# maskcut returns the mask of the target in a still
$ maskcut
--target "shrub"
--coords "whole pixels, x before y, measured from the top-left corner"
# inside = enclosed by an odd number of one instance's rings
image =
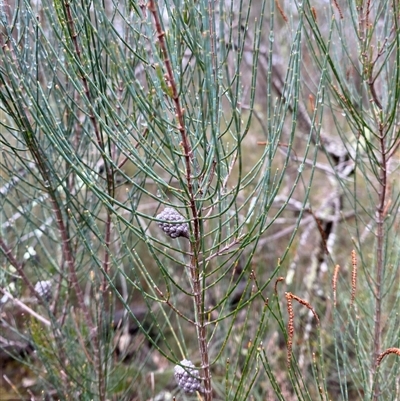
[[[201,396],[203,400],[293,399],[399,399],[400,339],[398,335],[399,285],[399,149],[399,11],[394,1],[336,3],[318,7],[307,1],[294,3],[238,1],[213,3],[205,1],[89,2],[86,1],[0,2],[1,35],[0,100],[1,109],[0,214],[2,356],[19,361],[18,374],[5,373],[3,385],[20,397],[45,395],[45,399],[168,399]]]

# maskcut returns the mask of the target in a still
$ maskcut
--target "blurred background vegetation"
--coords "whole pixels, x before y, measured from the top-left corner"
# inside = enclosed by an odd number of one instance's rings
[[[400,49],[399,4],[394,0],[360,0],[324,2],[255,0],[90,1],[86,0],[0,0],[0,335],[0,400],[187,400],[400,400],[400,245],[399,241],[400,169]],[[186,395],[174,380],[174,367],[187,358],[199,369],[203,391]],[[175,208],[189,229],[189,237],[170,238],[159,226],[164,208]]]

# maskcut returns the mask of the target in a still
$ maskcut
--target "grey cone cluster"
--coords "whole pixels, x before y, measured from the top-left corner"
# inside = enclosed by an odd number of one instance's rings
[[[201,379],[200,381],[199,371],[195,369],[195,365],[190,361],[185,359],[180,362],[181,365],[176,365],[174,369],[174,375],[178,385],[182,390],[188,393],[192,393],[196,391],[202,392]]]
[[[156,218],[163,221],[158,222],[159,227],[169,236],[172,238],[176,238],[181,237],[189,238],[189,228],[188,223],[184,222],[184,217],[178,213],[175,209],[167,207],[161,213],[156,216]]]
[[[35,292],[40,296],[47,301],[50,301],[52,296],[52,281],[50,280],[43,280],[37,282],[34,287]]]

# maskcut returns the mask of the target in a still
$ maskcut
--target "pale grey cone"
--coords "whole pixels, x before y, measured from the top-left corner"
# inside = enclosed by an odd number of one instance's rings
[[[155,217],[160,220],[165,220],[158,223],[159,227],[169,236],[172,238],[176,238],[181,237],[189,238],[189,225],[185,221],[184,217],[178,213],[175,209],[167,207],[160,213]]]
[[[182,390],[188,393],[192,393],[196,391],[202,392],[201,379],[200,381],[199,371],[195,369],[194,364],[190,361],[185,359],[179,363],[184,366],[176,365],[174,369],[174,375],[178,385]]]
[[[50,300],[52,296],[52,281],[50,280],[43,280],[37,282],[34,287],[35,292],[40,296],[47,301],[51,301]]]

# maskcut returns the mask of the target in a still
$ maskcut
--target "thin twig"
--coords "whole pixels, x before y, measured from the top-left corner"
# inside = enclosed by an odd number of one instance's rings
[[[162,298],[162,302],[169,306],[173,311],[183,319],[195,326],[196,324],[196,322],[192,320],[187,317],[181,312],[170,302],[169,297],[169,296],[166,297],[160,289],[155,285],[154,288],[158,293],[161,298]]]
[[[201,262],[201,263],[205,263],[218,256],[220,256],[231,249],[231,248],[240,243],[241,239],[245,236],[244,235],[237,238],[235,238],[235,240],[228,244],[224,247],[206,258],[202,261]]]

